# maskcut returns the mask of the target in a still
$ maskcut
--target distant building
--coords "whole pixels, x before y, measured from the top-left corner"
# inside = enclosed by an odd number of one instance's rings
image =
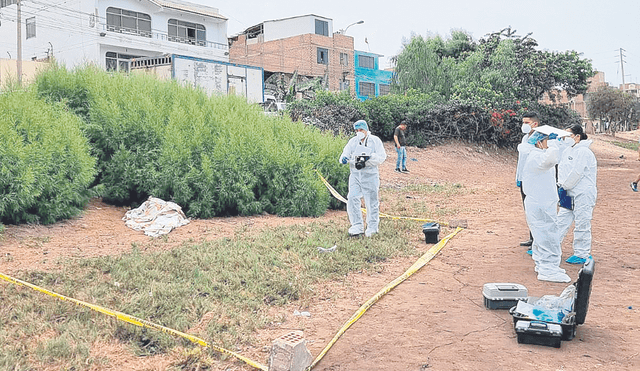
[[[219,14],[218,9],[177,0],[67,0],[48,3],[44,2],[21,1],[22,19],[22,59],[35,60],[51,57],[70,68],[87,63],[93,63],[108,70],[129,71],[131,59],[138,57],[154,57],[170,54],[228,62],[227,18]],[[15,0],[0,0],[3,21],[0,25],[0,55],[16,58],[17,40]]]
[[[390,72],[378,70],[378,55],[354,50],[353,37],[333,32],[333,21],[329,18],[311,14],[289,18],[266,21],[248,28],[240,34],[230,38],[230,62],[258,66],[264,69],[266,82],[265,87],[266,93],[277,95],[269,89],[277,90],[291,85],[291,80],[295,78],[294,84],[300,84],[316,79],[329,91],[339,91],[348,90],[362,99],[385,94],[388,90]]]
[[[564,106],[572,109],[577,112],[580,116],[587,132],[593,132],[593,120],[588,115],[586,107],[586,100],[588,99],[588,95],[596,91],[601,87],[609,85],[605,80],[604,72],[597,71],[595,75],[588,80],[588,87],[586,93],[569,98],[565,90],[554,90],[552,94],[555,94],[555,101],[550,98],[549,93],[545,93],[541,101],[546,104],[557,106]]]
[[[379,69],[379,59],[382,55],[355,50],[355,72],[356,96],[362,100],[388,94],[390,93],[390,84],[394,72]]]
[[[636,97],[640,98],[640,84],[636,83],[626,83],[620,85],[619,89]]]

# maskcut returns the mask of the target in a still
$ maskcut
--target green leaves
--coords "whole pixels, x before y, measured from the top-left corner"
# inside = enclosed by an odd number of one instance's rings
[[[95,177],[95,159],[90,156],[90,148],[80,129],[81,121],[74,115],[65,111],[63,105],[50,105],[38,99],[33,90],[15,90],[0,95],[0,161],[0,223],[13,223],[38,222],[47,224],[79,214],[89,197],[88,187]]]
[[[249,104],[241,97],[208,96],[202,91],[182,86],[175,82],[165,82],[141,75],[108,74],[92,67],[85,67],[72,73],[60,68],[54,68],[42,74],[36,83],[39,94],[49,101],[86,108],[83,128],[98,159],[98,182],[104,200],[113,204],[137,206],[151,195],[178,203],[188,216],[202,218],[224,215],[252,215],[266,212],[280,215],[313,216],[323,213],[329,205],[328,193],[312,169],[321,167],[325,176],[337,178],[347,177],[345,167],[322,165],[325,160],[335,164],[344,144],[343,140],[321,134],[318,130],[282,117],[274,118],[265,116],[257,106]]]
[[[514,35],[515,31],[508,28],[499,32],[493,33],[475,42],[463,31],[452,31],[451,36],[445,40],[438,35],[428,37],[414,36],[404,45],[401,53],[395,57],[396,71],[392,87],[394,92],[403,93],[410,89],[414,89],[427,93],[436,91],[447,99],[457,99],[472,100],[480,98],[483,104],[500,104],[513,100],[526,100],[535,101],[541,98],[544,93],[554,88],[561,87],[571,96],[586,92],[587,79],[594,75],[590,60],[580,59],[580,54],[574,51],[552,52],[536,50],[537,42],[529,35],[522,37]]]
[[[640,102],[637,98],[630,94],[608,86],[603,86],[596,91],[589,94],[587,101],[587,110],[590,117],[597,118],[604,122],[608,123],[607,131],[613,132],[627,130],[631,130],[630,123],[640,121]]]

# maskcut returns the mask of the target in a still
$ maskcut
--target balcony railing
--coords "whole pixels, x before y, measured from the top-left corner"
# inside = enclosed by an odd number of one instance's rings
[[[101,29],[104,31],[136,36],[171,42],[193,45],[227,51],[229,47],[227,44],[203,40],[198,40],[191,38],[176,36],[170,36],[166,33],[127,28],[120,26],[101,24]]]

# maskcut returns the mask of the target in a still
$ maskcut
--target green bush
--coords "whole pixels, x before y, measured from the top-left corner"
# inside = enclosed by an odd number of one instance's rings
[[[137,206],[151,195],[178,203],[188,216],[203,218],[224,215],[250,215],[264,212],[286,216],[306,216],[322,214],[330,204],[329,194],[313,169],[319,169],[325,177],[333,180],[347,178],[348,168],[339,166],[337,160],[345,141],[284,117],[268,117],[255,105],[248,104],[243,97],[208,96],[202,91],[181,85],[174,81],[164,82],[149,76],[137,75],[109,74],[89,66],[70,72],[57,66],[41,74],[36,83],[40,95],[50,101],[71,102],[79,96],[86,97],[87,102],[76,102],[71,109],[87,107],[85,130],[98,160],[98,182],[102,187],[103,199],[109,203]],[[347,187],[346,180],[337,183],[337,188],[344,193]]]
[[[521,126],[522,114],[533,109],[538,112],[542,123],[561,128],[580,122],[578,114],[564,107],[556,107],[534,102],[524,102],[505,99],[501,93],[482,88],[467,85],[463,99],[445,101],[444,97],[436,92],[426,93],[410,90],[403,94],[391,94],[370,99],[363,102],[344,93],[321,93],[315,101],[303,101],[291,105],[292,117],[312,124],[324,131],[352,135],[353,131],[352,125],[357,119],[366,118],[371,132],[385,141],[392,141],[395,127],[404,121],[408,123],[407,138],[408,145],[420,147],[453,139],[469,141],[475,143],[502,146],[515,146],[522,139]],[[348,112],[358,107],[358,115],[344,116],[341,112]]]
[[[394,129],[402,122],[407,122],[409,129],[406,136],[410,136],[415,132],[416,124],[420,123],[423,117],[437,104],[443,102],[443,98],[438,93],[425,94],[412,90],[403,95],[391,94],[366,100],[363,104],[367,112],[369,126],[372,132],[379,136],[382,140],[389,141],[393,140]]]
[[[301,100],[289,103],[287,109],[291,118],[295,121],[301,121],[314,126],[324,132],[331,132],[336,135],[353,133],[353,123],[361,119],[368,120],[367,112],[360,100],[353,97],[346,91],[336,93],[318,90],[314,100]]]
[[[529,109],[537,112],[542,125],[548,125],[562,129],[564,129],[574,124],[581,124],[582,120],[579,114],[575,111],[567,107],[561,106],[554,106],[536,102],[529,105]]]
[[[50,105],[38,99],[34,91],[16,90],[0,95],[0,195],[0,222],[5,223],[40,223],[47,224],[74,216],[80,212],[89,198],[88,187],[95,177],[95,159],[91,157],[89,145],[80,128],[82,123],[78,117],[66,111],[62,105]]]

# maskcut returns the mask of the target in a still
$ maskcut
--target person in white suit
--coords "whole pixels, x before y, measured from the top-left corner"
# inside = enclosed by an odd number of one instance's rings
[[[555,166],[558,162],[559,148],[560,142],[556,140],[548,140],[549,136],[535,130],[531,135],[527,143],[521,143],[518,147],[518,151],[528,151],[522,174],[522,182],[523,190],[526,195],[525,201],[525,209],[526,219],[533,237],[532,253],[538,280],[554,282],[570,282],[571,278],[560,268],[561,250],[557,222],[557,211],[558,195],[555,176]],[[550,138],[554,139],[557,135],[552,133]]]
[[[563,152],[558,168],[558,187],[566,191],[567,195],[573,198],[573,209],[560,207],[558,213],[558,224],[560,235],[561,242],[574,222],[573,255],[565,261],[571,264],[584,264],[591,253],[591,221],[597,197],[597,188],[596,184],[597,172],[597,161],[595,156],[589,148],[592,142],[584,131],[581,125],[577,124],[565,129],[572,134],[564,139],[568,146]]]
[[[380,180],[378,167],[386,160],[387,156],[381,140],[376,136],[370,133],[367,123],[362,119],[353,124],[357,135],[350,139],[344,148],[340,158],[341,164],[350,164],[349,189],[347,199],[347,211],[351,226],[348,231],[350,236],[359,236],[363,233],[368,237],[378,233],[379,221],[379,194]],[[366,230],[364,228],[361,204],[361,198],[364,198],[367,213]]]

